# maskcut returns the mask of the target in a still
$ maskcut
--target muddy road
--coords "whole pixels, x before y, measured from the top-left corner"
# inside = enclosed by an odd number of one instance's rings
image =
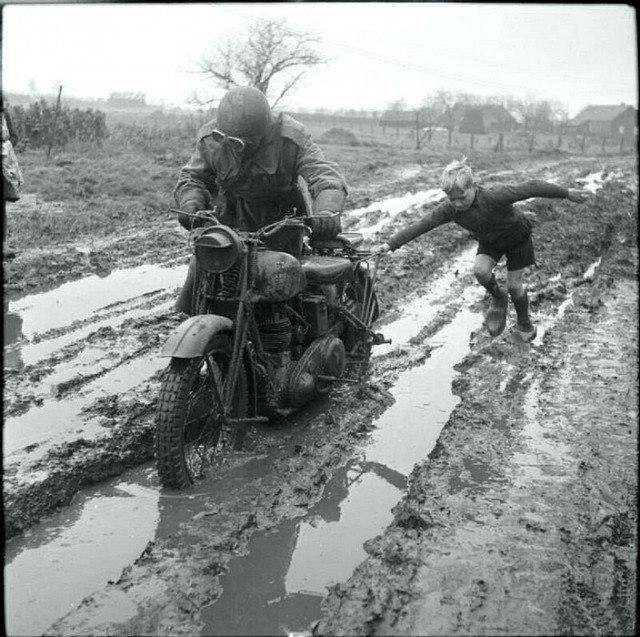
[[[594,199],[581,207],[562,201],[523,202],[539,215],[534,234],[538,263],[528,282],[539,335],[531,345],[520,344],[509,329],[493,340],[481,328],[486,301],[471,272],[476,247],[463,229],[443,227],[390,255],[380,268],[381,331],[394,342],[375,349],[369,376],[360,385],[342,385],[327,399],[288,419],[252,430],[244,451],[227,454],[207,479],[184,494],[160,491],[151,459],[155,401],[165,360],[157,356],[159,346],[180,321],[171,306],[187,269],[186,242],[171,220],[147,233],[21,254],[6,272],[4,428],[3,440],[5,529],[8,536],[5,564],[7,630],[11,633],[126,634],[183,632],[211,634],[359,633],[395,633],[633,631],[637,402],[636,164],[629,158],[611,158],[606,165],[592,159],[544,158],[481,174],[486,182],[534,177],[592,190]],[[411,217],[417,206],[438,202],[437,169],[405,166],[376,185],[355,189],[344,225],[375,241]],[[530,622],[513,630],[524,599],[531,605]]]

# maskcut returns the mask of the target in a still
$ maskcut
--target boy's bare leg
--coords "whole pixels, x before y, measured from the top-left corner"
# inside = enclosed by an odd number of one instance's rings
[[[524,284],[524,277],[527,267],[520,269],[507,272],[507,287],[517,313],[517,328],[523,340],[530,341],[536,336],[536,327],[532,324],[529,309],[529,302],[527,293]]]
[[[508,296],[500,287],[497,282],[493,271],[497,262],[491,256],[484,254],[477,254],[474,265],[474,273],[479,283],[485,287],[491,296],[491,305],[486,317],[486,325],[489,332],[492,336],[497,336],[503,331],[506,324],[506,316],[508,304]]]

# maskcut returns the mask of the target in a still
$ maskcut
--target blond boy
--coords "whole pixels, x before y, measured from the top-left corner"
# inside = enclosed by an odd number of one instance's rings
[[[531,234],[531,223],[525,214],[513,207],[513,203],[534,197],[555,198],[565,198],[577,203],[584,202],[588,197],[583,191],[561,187],[544,181],[533,180],[517,185],[496,185],[485,188],[476,184],[470,167],[463,160],[450,163],[443,171],[441,185],[447,196],[444,201],[424,215],[419,221],[399,231],[376,250],[381,253],[396,249],[415,238],[445,223],[454,222],[472,232],[479,242],[474,268],[474,273],[479,283],[484,286],[491,296],[491,303],[485,322],[490,335],[497,336],[505,329],[509,295],[517,313],[517,332],[524,341],[532,341],[536,335],[536,329],[531,320],[528,297],[524,284],[524,275],[527,268],[535,263],[534,249]],[[494,269],[502,255],[506,255],[508,296],[497,282],[494,273]]]

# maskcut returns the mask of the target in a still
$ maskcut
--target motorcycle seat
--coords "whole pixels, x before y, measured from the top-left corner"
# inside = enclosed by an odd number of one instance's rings
[[[353,272],[353,263],[348,259],[340,257],[313,255],[309,255],[301,258],[302,268],[309,283],[323,284],[336,283],[342,280]]]
[[[345,247],[354,250],[363,242],[364,238],[361,233],[353,232],[342,232],[333,239],[326,240],[313,240],[313,236],[311,239],[311,243],[315,248],[324,249],[344,249]]]

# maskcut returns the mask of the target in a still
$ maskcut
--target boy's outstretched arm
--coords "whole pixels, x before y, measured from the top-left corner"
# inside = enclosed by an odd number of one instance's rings
[[[570,189],[547,182],[539,180],[532,180],[518,185],[503,185],[486,188],[491,197],[500,202],[509,204],[535,197],[550,198],[565,198],[578,203],[587,200],[587,194],[580,190],[576,189]]]
[[[418,221],[398,231],[389,238],[386,242],[390,249],[394,250],[408,242],[438,226],[442,225],[453,220],[453,215],[454,211],[453,207],[448,201],[444,201],[428,212]]]

